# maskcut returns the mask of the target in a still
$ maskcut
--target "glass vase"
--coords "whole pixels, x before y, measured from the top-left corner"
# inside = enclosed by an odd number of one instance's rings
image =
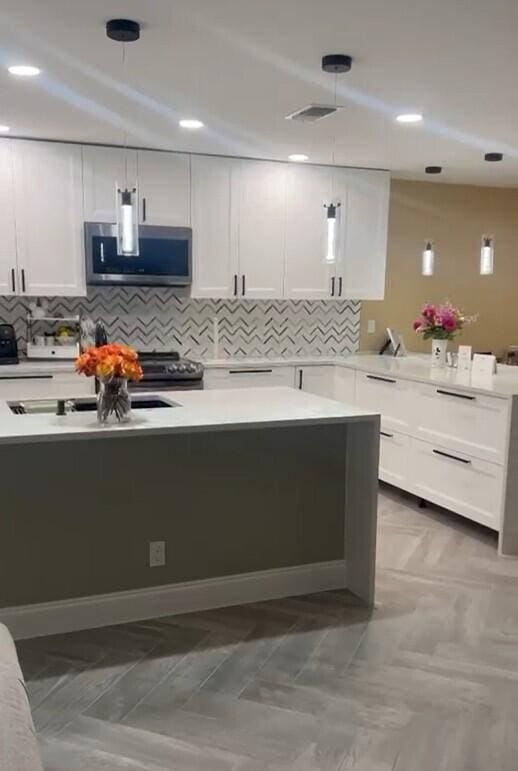
[[[105,424],[111,420],[121,422],[128,422],[131,418],[131,398],[128,389],[128,380],[123,377],[112,377],[112,378],[100,380],[100,387],[97,398],[97,413],[98,423]]]

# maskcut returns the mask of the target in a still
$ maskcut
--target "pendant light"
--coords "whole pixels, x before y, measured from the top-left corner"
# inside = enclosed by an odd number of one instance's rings
[[[494,271],[494,249],[493,238],[486,235],[482,237],[480,259],[480,275],[492,275]]]
[[[331,201],[327,204],[323,204],[327,214],[326,219],[326,247],[325,262],[333,265],[336,261],[339,248],[339,242],[338,238],[339,230],[339,214],[341,202],[336,200],[335,191],[335,167],[336,145],[336,130],[333,141],[332,160],[332,176]],[[322,59],[322,67],[323,71],[334,75],[334,107],[336,112],[338,108],[337,101],[337,82],[338,74],[350,71],[352,64],[352,57],[340,54],[325,55]]]
[[[327,212],[327,239],[326,262],[331,264],[336,261],[337,241],[337,235],[338,229],[337,225],[338,213],[341,205],[339,201],[337,204],[332,203],[326,206]]]
[[[422,269],[421,271],[423,276],[432,276],[434,273],[434,263],[435,257],[434,246],[432,241],[429,240],[425,242],[425,246],[422,255]]]
[[[139,256],[138,208],[138,187],[136,181],[130,183],[128,179],[128,163],[127,130],[124,126],[123,142],[124,150],[124,182],[115,182],[116,207],[117,253],[121,256]],[[111,39],[122,44],[122,79],[125,80],[126,70],[126,43],[138,40],[140,36],[140,25],[134,21],[123,19],[115,19],[107,22],[106,29],[107,36]]]

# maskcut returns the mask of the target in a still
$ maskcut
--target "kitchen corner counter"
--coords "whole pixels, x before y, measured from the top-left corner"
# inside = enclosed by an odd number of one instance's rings
[[[126,424],[101,426],[97,422],[95,413],[74,413],[61,417],[51,414],[14,415],[5,402],[0,402],[0,445],[77,439],[110,438],[123,436],[165,434],[291,426],[301,424],[310,425],[352,422],[368,418],[377,419],[376,413],[363,410],[329,399],[315,396],[289,388],[257,388],[216,391],[161,392],[161,396],[179,406],[152,410],[134,410],[132,422]]]

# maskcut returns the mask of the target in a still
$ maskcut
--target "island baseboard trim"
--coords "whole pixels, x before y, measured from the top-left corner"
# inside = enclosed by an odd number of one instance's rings
[[[60,601],[0,609],[0,622],[6,625],[15,639],[22,639],[99,627],[234,605],[280,598],[315,592],[346,588],[346,563],[343,559],[326,562],[268,570],[209,579],[71,599]]]

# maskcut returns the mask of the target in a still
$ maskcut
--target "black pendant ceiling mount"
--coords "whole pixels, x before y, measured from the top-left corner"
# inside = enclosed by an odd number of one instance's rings
[[[503,153],[497,152],[488,152],[490,153],[486,153],[484,157],[485,161],[490,162],[498,162],[503,160]]]
[[[329,54],[322,57],[322,69],[326,72],[334,74],[349,72],[352,66],[352,56],[341,54]]]
[[[112,19],[106,23],[106,33],[109,38],[118,42],[124,43],[137,41],[140,37],[140,25],[138,22],[126,19]]]
[[[440,166],[435,165],[425,166],[425,173],[430,174],[438,174],[442,173],[442,167]]]

